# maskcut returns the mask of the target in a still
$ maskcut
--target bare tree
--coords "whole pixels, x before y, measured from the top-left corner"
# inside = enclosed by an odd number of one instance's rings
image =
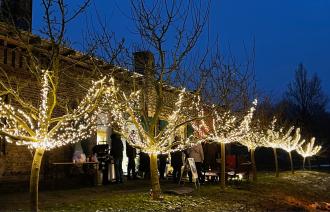
[[[135,1],[131,0],[132,18],[135,23],[137,32],[140,35],[141,41],[140,47],[148,50],[154,53],[155,59],[150,61],[154,64],[147,64],[144,68],[144,72],[145,76],[142,85],[142,102],[143,107],[141,113],[142,119],[137,121],[135,112],[129,109],[129,113],[132,120],[139,132],[143,139],[156,149],[152,152],[149,148],[151,173],[152,195],[153,199],[159,199],[161,193],[157,170],[157,147],[165,146],[170,147],[172,141],[161,139],[165,134],[174,139],[175,130],[189,120],[182,121],[180,113],[182,108],[179,104],[177,113],[175,118],[166,113],[167,103],[174,100],[166,101],[170,93],[175,94],[177,99],[179,93],[171,90],[169,85],[173,85],[176,73],[182,72],[183,63],[195,46],[205,26],[208,17],[209,7],[209,1],[167,1],[163,0],[148,2],[141,0]],[[171,120],[165,130],[157,131],[157,124],[161,117],[167,117]],[[145,128],[140,128],[142,120]],[[145,58],[140,58],[142,65]],[[183,93],[182,96],[190,96]],[[143,147],[141,151],[147,151]],[[149,58],[154,56],[148,55]]]
[[[112,81],[105,77],[101,78],[98,81],[92,82],[91,78],[86,79],[87,84],[80,86],[89,86],[81,89],[80,95],[76,96],[78,103],[73,107],[67,103],[71,102],[69,93],[60,89],[65,85],[65,79],[68,70],[72,68],[80,60],[73,60],[69,65],[65,66],[64,58],[71,52],[69,48],[65,47],[65,30],[68,23],[74,19],[87,8],[90,0],[86,0],[74,10],[69,9],[68,5],[62,0],[42,0],[42,5],[44,9],[44,26],[41,31],[42,35],[48,40],[44,40],[25,31],[21,31],[11,25],[6,25],[6,31],[17,41],[16,45],[23,51],[28,71],[20,74],[22,76],[14,78],[7,73],[5,69],[1,68],[1,74],[0,87],[1,91],[0,112],[1,119],[0,134],[8,140],[18,144],[26,145],[33,150],[33,160],[31,170],[30,180],[31,210],[38,211],[38,188],[40,168],[44,153],[47,150],[70,143],[75,142],[87,137],[95,131],[96,115],[99,109],[103,94],[111,90]],[[32,92],[37,92],[33,97],[25,91],[26,85],[16,80],[26,76],[31,77],[35,83],[27,89]],[[10,96],[11,102],[4,101],[4,96]]]
[[[205,84],[207,84],[203,88],[203,97],[205,101],[211,104],[219,105],[227,109],[235,111],[243,111],[247,109],[250,103],[257,95],[256,91],[256,87],[254,67],[254,48],[251,55],[249,55],[245,63],[241,64],[237,62],[237,58],[230,54],[226,56],[226,55],[221,52],[219,45],[214,52],[214,54],[211,58],[210,70],[205,74],[208,74]]]
[[[300,125],[307,126],[308,128],[308,123],[311,119],[311,117],[316,116],[320,113],[324,112],[327,104],[328,100],[323,91],[321,85],[321,81],[315,73],[310,79],[306,69],[303,64],[299,64],[297,69],[295,72],[295,76],[293,81],[288,85],[288,89],[285,96],[289,104],[292,105],[290,112],[291,112],[293,117],[298,117],[298,121]]]

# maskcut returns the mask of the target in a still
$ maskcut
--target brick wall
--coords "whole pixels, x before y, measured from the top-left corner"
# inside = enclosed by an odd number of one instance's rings
[[[16,87],[16,85],[23,87],[20,91],[25,100],[33,103],[36,107],[40,101],[40,89],[37,85],[35,79],[27,69],[22,52],[17,46],[10,44],[6,41],[2,40],[0,43],[0,71],[5,72],[10,79],[12,87]],[[29,178],[33,154],[26,146],[20,146],[6,142],[6,147],[4,152],[0,156],[0,182],[9,181],[27,181]],[[68,145],[58,148],[46,152],[43,161],[41,172],[41,179],[43,174],[47,172],[51,163],[56,162],[66,162],[72,160],[73,150],[73,144],[68,144]],[[65,76],[61,76],[62,80],[58,91],[61,96],[65,96],[72,100],[81,99],[84,93],[78,82],[72,78],[69,78]],[[75,66],[64,61],[61,65],[66,66],[70,65],[71,68],[67,70],[72,75],[72,72],[80,76],[90,71],[81,67],[75,68]],[[96,138],[95,136],[88,141],[90,150],[96,143]],[[1,80],[7,83],[7,80],[2,73],[1,76]],[[59,109],[55,113],[58,115],[62,113]]]

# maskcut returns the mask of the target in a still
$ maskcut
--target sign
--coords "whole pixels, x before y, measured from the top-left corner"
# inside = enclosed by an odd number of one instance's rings
[[[188,158],[188,161],[191,173],[192,173],[192,178],[193,182],[196,182],[196,179],[198,179],[198,175],[195,162],[194,159],[195,158]]]

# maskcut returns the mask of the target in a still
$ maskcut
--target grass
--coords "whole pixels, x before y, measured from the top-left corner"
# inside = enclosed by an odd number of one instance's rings
[[[330,174],[326,173],[309,171],[299,171],[293,175],[288,172],[281,173],[280,178],[275,178],[273,173],[259,173],[258,182],[245,182],[227,186],[225,190],[220,190],[220,185],[216,183],[203,185],[197,190],[187,195],[174,195],[163,193],[164,199],[161,201],[155,201],[150,198],[149,193],[150,186],[148,181],[141,180],[133,181],[129,181],[121,185],[111,185],[73,189],[45,191],[40,193],[40,207],[41,211],[194,211],[198,212],[205,211],[305,211],[317,209],[321,209],[322,204],[330,203]],[[28,210],[28,193],[20,193],[0,194],[0,211],[24,211]],[[164,191],[179,186],[165,181],[161,182],[162,190]],[[194,186],[185,184],[185,186]]]

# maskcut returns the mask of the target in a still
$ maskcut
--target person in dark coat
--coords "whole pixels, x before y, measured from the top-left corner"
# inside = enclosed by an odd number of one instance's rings
[[[158,170],[160,174],[160,179],[165,179],[165,175],[164,177],[165,173],[166,167],[168,155],[166,154],[159,154],[158,157]]]
[[[136,153],[136,149],[128,143],[126,143],[126,155],[128,158],[127,175],[127,179],[131,179],[131,177],[134,179],[136,179],[135,162]],[[132,172],[132,176],[131,175]]]
[[[122,143],[120,135],[117,133],[113,133],[111,136],[111,155],[113,156],[114,160],[115,170],[116,178],[116,182],[119,183],[123,183],[123,172],[122,168],[123,152],[123,143]]]
[[[207,142],[203,145],[204,155],[204,163],[203,165],[205,170],[210,170],[208,169],[215,170],[219,170],[220,168],[219,164],[217,163],[217,159],[219,159],[220,158],[221,148],[219,143],[215,142]]]
[[[140,161],[139,168],[140,176],[145,179],[149,179],[150,177],[150,158],[148,154],[141,151],[140,151],[139,155],[140,157]]]
[[[179,183],[181,176],[181,168],[183,164],[183,159],[182,161],[183,153],[183,152],[179,150],[171,152],[171,165],[173,168],[173,182],[178,183]],[[177,143],[179,139],[176,135],[172,149],[176,149],[174,148],[178,147],[174,144]]]

